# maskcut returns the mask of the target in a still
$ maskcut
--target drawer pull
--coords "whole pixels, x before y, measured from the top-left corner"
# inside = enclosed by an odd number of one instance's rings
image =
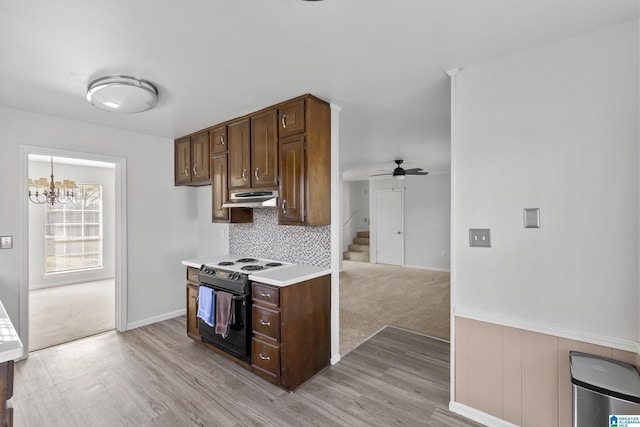
[[[259,295],[264,298],[268,298],[272,296],[271,295],[270,293],[265,293],[261,291],[260,290]]]
[[[270,357],[262,354],[261,352],[259,355],[260,359],[264,360],[268,360],[266,361],[270,360]]]
[[[260,324],[264,326],[270,326],[270,322],[268,321],[260,320]]]

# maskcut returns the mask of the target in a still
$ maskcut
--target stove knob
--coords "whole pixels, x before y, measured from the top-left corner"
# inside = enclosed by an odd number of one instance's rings
[[[239,273],[235,272],[236,273],[233,273],[232,279],[234,280],[238,280],[239,276]]]

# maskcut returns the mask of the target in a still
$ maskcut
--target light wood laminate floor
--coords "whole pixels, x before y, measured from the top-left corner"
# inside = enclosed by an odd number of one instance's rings
[[[288,393],[187,338],[183,316],[123,333],[111,332],[31,353],[27,360],[17,363],[13,400],[16,426],[93,426],[416,426],[478,426],[447,411],[449,397],[449,347],[447,343],[392,327],[388,327],[344,357],[341,362],[327,369],[293,393]]]

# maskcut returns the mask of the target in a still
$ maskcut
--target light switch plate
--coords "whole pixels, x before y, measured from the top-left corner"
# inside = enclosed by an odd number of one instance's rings
[[[12,247],[12,236],[0,236],[0,249],[11,249]]]
[[[525,208],[523,213],[524,219],[524,228],[540,228],[540,208]]]
[[[491,247],[490,233],[490,229],[469,229],[469,247]]]

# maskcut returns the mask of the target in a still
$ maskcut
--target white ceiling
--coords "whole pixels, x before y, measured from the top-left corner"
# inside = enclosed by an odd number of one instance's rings
[[[308,92],[340,106],[340,169],[352,174],[362,168],[393,169],[393,158],[405,158],[405,168],[421,167],[432,172],[444,172],[450,168],[449,137],[449,68],[461,68],[638,17],[638,0],[329,0],[310,2],[298,0],[102,0],[25,0],[0,2],[0,105],[123,129],[172,139]],[[86,87],[93,79],[110,74],[123,74],[142,77],[154,83],[160,90],[160,104],[151,111],[130,115],[111,114],[94,108],[85,100]]]

